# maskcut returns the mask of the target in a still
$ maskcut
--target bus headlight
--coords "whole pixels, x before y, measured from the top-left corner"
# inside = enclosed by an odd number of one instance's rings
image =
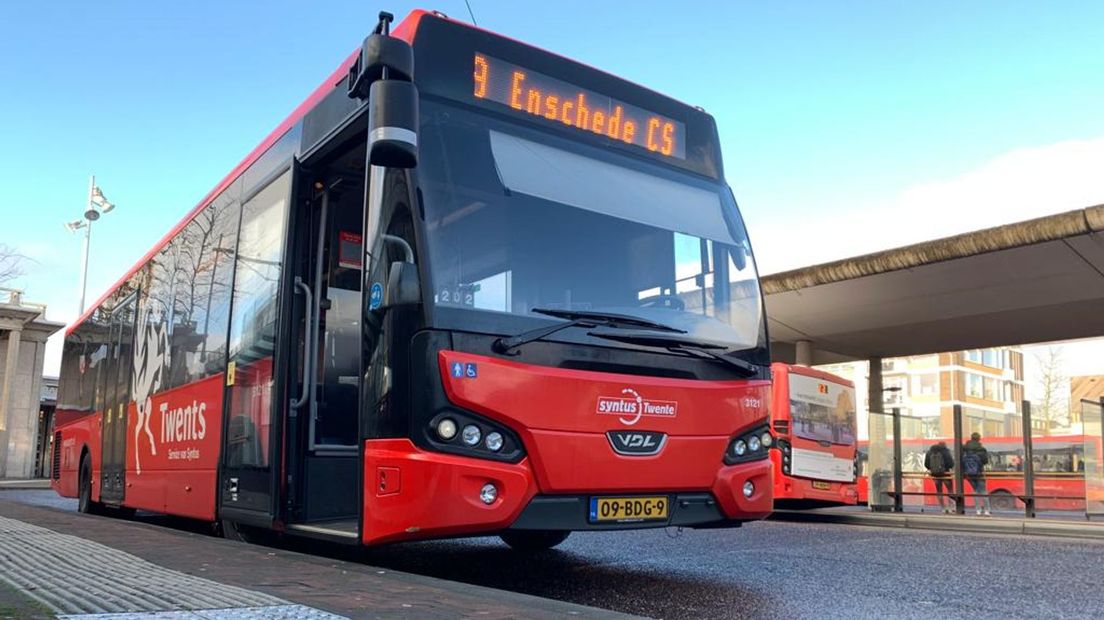
[[[750,498],[754,494],[755,488],[753,482],[747,480],[743,485],[742,491],[745,498]]]
[[[760,438],[761,442],[764,447],[769,448],[773,443],[773,436],[768,432],[763,432]]]
[[[774,439],[764,441],[763,436],[770,437],[769,430],[764,425],[760,427],[733,437],[724,455],[724,464],[729,465],[768,458],[768,453],[766,449]]]
[[[744,440],[740,439],[733,443],[733,450],[734,454],[738,456],[742,456],[746,453],[747,449],[747,444]]]
[[[482,434],[479,428],[473,424],[469,424],[463,428],[462,437],[463,442],[469,446],[476,446],[480,441]]]
[[[473,414],[448,408],[429,420],[423,431],[419,435],[419,444],[442,452],[506,462],[517,462],[524,455],[525,451],[520,439],[507,427],[495,421],[483,419]]]
[[[449,441],[455,437],[457,433],[457,426],[455,421],[450,418],[444,418],[438,422],[436,429],[437,434],[442,440]]]

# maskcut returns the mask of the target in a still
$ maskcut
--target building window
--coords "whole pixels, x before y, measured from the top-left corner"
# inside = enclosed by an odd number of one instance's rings
[[[925,374],[912,376],[912,393],[923,396],[928,395],[935,395],[938,391],[939,382],[937,373],[929,373]]]
[[[1007,355],[1003,349],[975,349],[964,351],[965,360],[975,363],[995,368],[1002,368],[1006,367]]]
[[[1002,399],[1001,386],[1001,382],[995,379],[985,377],[983,381],[984,393],[984,397],[989,400],[998,401]]]
[[[884,382],[884,395],[883,402],[885,405],[896,406],[903,404],[906,400],[908,386],[906,377],[898,376],[886,378]]]
[[[984,420],[973,416],[968,416],[965,421],[965,434],[971,434],[975,432],[982,433],[983,431]]]
[[[966,373],[966,392],[968,396],[979,398],[983,398],[984,396],[983,378],[977,374]]]

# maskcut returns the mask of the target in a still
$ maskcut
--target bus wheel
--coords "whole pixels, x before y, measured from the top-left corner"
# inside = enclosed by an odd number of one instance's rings
[[[78,492],[78,511],[87,514],[102,514],[102,505],[98,502],[91,500],[92,490],[92,473],[91,458],[89,454],[85,453],[81,460],[78,478],[79,491]]]
[[[990,495],[990,501],[994,510],[1014,510],[1016,507],[1016,498],[1007,490],[1000,489],[993,491]]]
[[[533,531],[508,531],[501,534],[501,539],[512,548],[519,551],[539,551],[553,548],[565,541],[571,533],[570,531],[535,530]]]

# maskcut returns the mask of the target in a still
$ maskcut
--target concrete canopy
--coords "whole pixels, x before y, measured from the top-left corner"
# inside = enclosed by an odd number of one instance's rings
[[[774,360],[794,363],[798,341],[808,341],[811,347],[813,365],[876,357],[893,357],[985,347],[1104,336],[1104,205],[1091,207],[762,277]]]

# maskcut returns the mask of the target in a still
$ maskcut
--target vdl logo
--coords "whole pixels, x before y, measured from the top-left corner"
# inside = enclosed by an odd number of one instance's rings
[[[657,454],[662,448],[666,439],[666,434],[660,432],[644,431],[613,430],[607,432],[607,437],[614,451],[619,454],[629,456],[645,456]]]

